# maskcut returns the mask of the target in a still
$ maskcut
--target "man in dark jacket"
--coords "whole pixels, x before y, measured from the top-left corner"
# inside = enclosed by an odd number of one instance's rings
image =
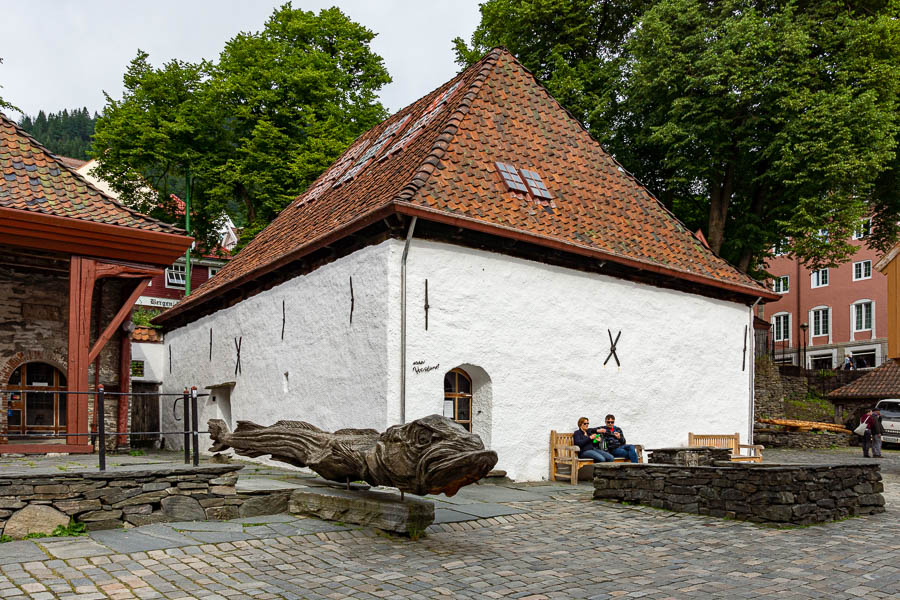
[[[872,432],[872,445],[873,457],[878,458],[882,457],[881,448],[882,450],[882,437],[884,430],[880,410],[876,408],[872,413],[871,434]]]
[[[599,442],[602,441],[602,437],[597,433],[596,429],[588,429],[589,421],[585,416],[578,419],[578,428],[573,434],[573,441],[575,445],[579,447],[579,458],[589,458],[594,460],[594,462],[613,462],[613,456],[609,453],[602,450],[602,446],[594,446],[595,440]]]
[[[602,435],[605,443],[606,451],[614,457],[619,457],[628,458],[633,464],[638,462],[637,454],[633,445],[624,443],[627,441],[621,428],[615,426],[615,416],[610,414],[605,417],[605,427],[598,428],[597,432]]]

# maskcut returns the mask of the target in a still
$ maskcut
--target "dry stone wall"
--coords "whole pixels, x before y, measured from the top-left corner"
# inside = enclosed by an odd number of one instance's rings
[[[266,496],[240,495],[235,490],[240,464],[219,466],[183,467],[141,470],[0,476],[0,533],[17,514],[31,505],[43,505],[86,524],[88,529],[105,529],[171,521],[194,520],[219,520],[283,512],[287,509],[288,493]]]
[[[636,503],[669,510],[764,523],[787,525],[801,525],[831,521],[851,516],[884,512],[883,486],[879,465],[871,464],[830,466],[826,465],[772,465],[731,463],[692,467],[658,464],[602,463],[594,467],[594,499]]]

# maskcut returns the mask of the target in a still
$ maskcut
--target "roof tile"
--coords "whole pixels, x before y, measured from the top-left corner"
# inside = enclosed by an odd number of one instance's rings
[[[63,157],[55,156],[4,115],[0,115],[0,207],[16,209],[62,217],[71,218],[156,232],[183,234],[180,229],[147,216],[125,206],[88,183],[67,164]]]

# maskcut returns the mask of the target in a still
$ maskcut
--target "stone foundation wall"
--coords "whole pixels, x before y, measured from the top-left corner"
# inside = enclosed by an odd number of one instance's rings
[[[45,505],[86,524],[88,529],[105,529],[170,521],[195,520],[223,520],[240,517],[282,512],[286,510],[289,493],[259,496],[237,494],[235,487],[241,465],[210,466],[100,472],[56,473],[25,475],[21,474],[0,476],[0,532],[15,515],[30,505]]]
[[[594,499],[636,503],[669,510],[765,523],[802,525],[825,522],[852,516],[884,512],[883,487],[879,465],[843,465],[837,466],[736,464],[690,467],[667,465],[607,463],[594,465]]]
[[[793,448],[824,449],[834,447],[850,447],[853,435],[828,432],[791,432],[766,429],[754,429],[754,442],[763,445],[767,448]]]

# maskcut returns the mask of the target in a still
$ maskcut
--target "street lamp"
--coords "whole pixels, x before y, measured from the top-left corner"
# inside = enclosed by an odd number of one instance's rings
[[[800,344],[803,351],[802,356],[797,356],[801,363],[800,366],[805,369],[805,354],[807,343],[807,339],[808,323],[804,322],[800,324],[801,336]],[[800,352],[798,349],[798,355]]]

